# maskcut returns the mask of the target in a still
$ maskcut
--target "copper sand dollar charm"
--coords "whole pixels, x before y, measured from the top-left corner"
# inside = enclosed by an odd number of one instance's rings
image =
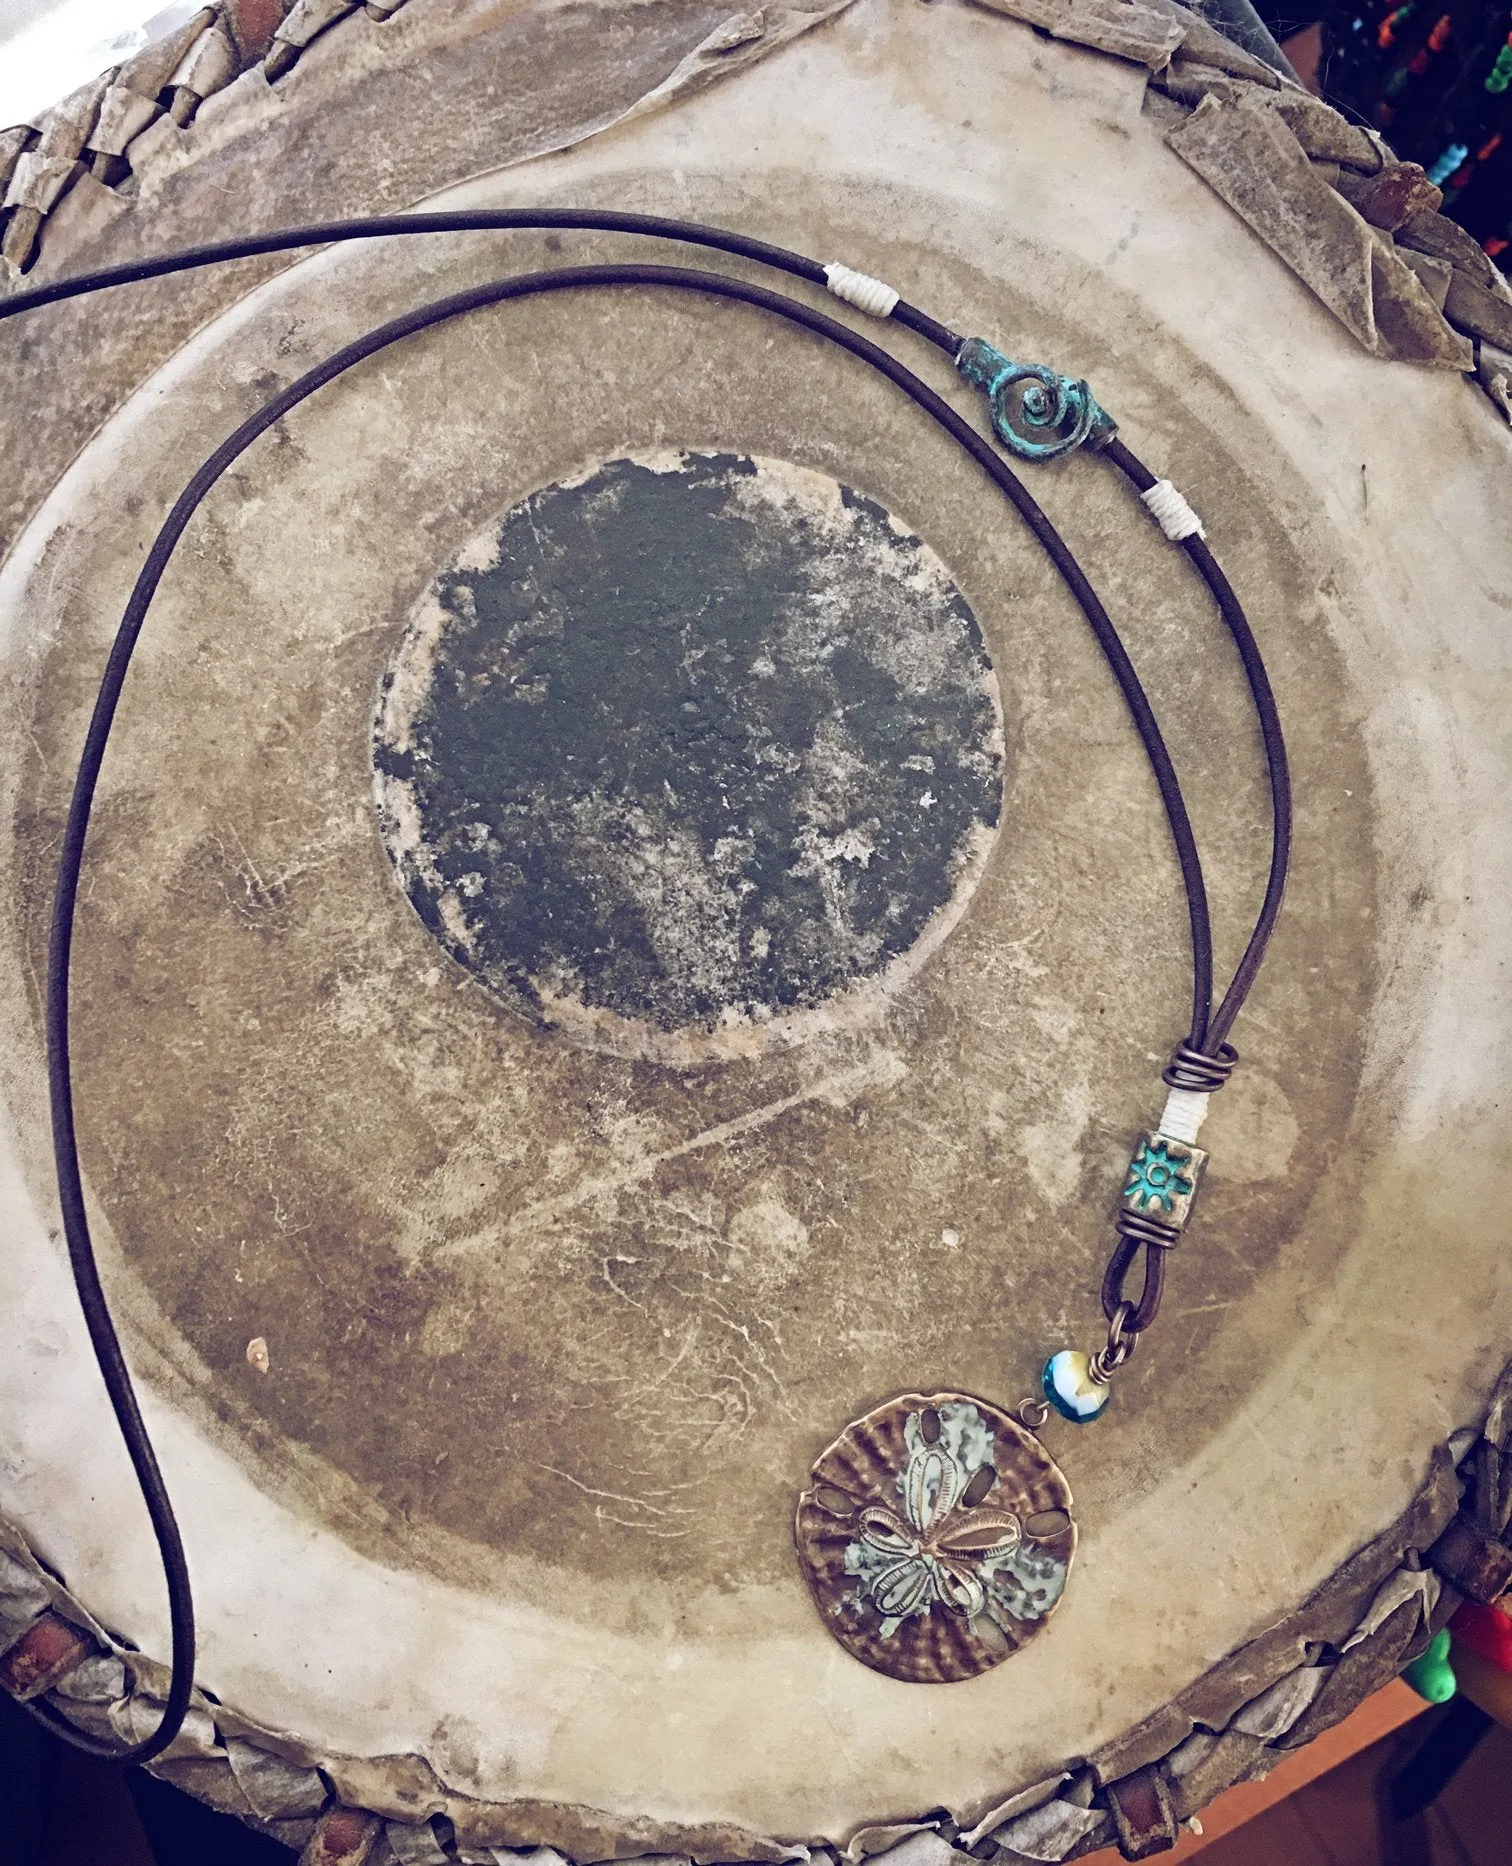
[[[796,1510],[795,1537],[799,1557],[829,1631],[857,1658],[874,1669],[910,1683],[966,1680],[992,1667],[1023,1645],[1052,1613],[1064,1589],[1076,1542],[1070,1485],[1036,1438],[1001,1410],[979,1399],[947,1393],[898,1397],[851,1424],[819,1458]]]

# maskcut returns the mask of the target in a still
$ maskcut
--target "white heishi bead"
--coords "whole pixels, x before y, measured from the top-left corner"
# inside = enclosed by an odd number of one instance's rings
[[[1190,1145],[1195,1145],[1202,1123],[1206,1116],[1211,1097],[1209,1092],[1170,1088],[1157,1133]]]
[[[1097,1416],[1106,1405],[1109,1397],[1109,1387],[1091,1380],[1088,1354],[1078,1350],[1062,1350],[1053,1355],[1044,1368],[1042,1382],[1046,1397],[1061,1415],[1075,1422],[1085,1422]]]

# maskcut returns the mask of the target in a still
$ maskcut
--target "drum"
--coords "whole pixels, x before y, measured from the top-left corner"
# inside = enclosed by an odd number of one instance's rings
[[[840,1431],[905,1393],[922,1434],[1007,1422],[1052,1347],[1094,1340],[1113,1192],[1185,1016],[1179,879],[1146,762],[1082,615],[988,479],[856,358],[754,307],[642,284],[511,301],[439,325],[350,371],[278,423],[213,490],[168,569],[128,683],[90,837],[75,966],[75,1058],[84,1164],[105,1274],[186,1536],[202,1628],[197,1708],[160,1772],[320,1858],[772,1860],[896,1852],[901,1866],[1159,1851],[1216,1791],[1306,1741],[1417,1652],[1464,1596],[1497,1592],[1506,1400],[1489,1409],[1512,1334],[1501,1097],[1508,1067],[1507,423],[1469,374],[1495,342],[1439,315],[1431,212],[1375,231],[1331,181],[1380,166],[1308,105],[1177,8],[917,5],[551,7],[417,0],[385,21],[360,13],[143,136],[124,187],[86,175],[49,212],[31,281],[239,231],[412,204],[624,208],[714,223],[864,270],[963,330],[1080,379],[1197,508],[1262,640],[1287,727],[1298,805],[1293,882],[1269,963],[1235,1036],[1244,1064],[1212,1105],[1203,1207],[1171,1263],[1165,1311],[1098,1424],[1042,1428],[1074,1501],[1076,1565],[1054,1616],[1008,1662],[941,1684],[891,1677],[831,1635],[792,1549],[795,1501]],[[111,1430],[58,1241],[38,991],[61,818],[105,650],[149,542],[193,467],[270,394],[397,310],[527,267],[622,259],[702,264],[671,242],[538,231],[371,241],[172,278],[28,314],[1,329],[7,554],[0,576],[5,1254],[0,1260],[4,1678],[99,1729],[149,1729],[168,1654],[162,1578],[129,1468]],[[1265,876],[1267,792],[1242,676],[1203,587],[1106,463],[1086,450],[1025,472],[1123,628],[1165,724],[1206,858],[1221,966],[1233,966]],[[889,344],[978,423],[984,405],[919,339],[818,294],[834,315]],[[1349,251],[1295,242],[1323,190]]]

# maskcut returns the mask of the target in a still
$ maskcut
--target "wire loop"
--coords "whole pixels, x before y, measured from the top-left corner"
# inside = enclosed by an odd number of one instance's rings
[[[1096,1384],[1107,1385],[1112,1374],[1128,1361],[1136,1350],[1140,1331],[1137,1326],[1137,1313],[1133,1304],[1125,1300],[1118,1303],[1109,1319],[1107,1345],[1089,1358],[1089,1375]]]

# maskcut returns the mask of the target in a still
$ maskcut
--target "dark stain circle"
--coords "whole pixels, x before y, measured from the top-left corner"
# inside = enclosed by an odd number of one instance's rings
[[[861,1015],[936,947],[962,913],[1000,819],[1004,741],[995,679],[975,617],[934,552],[873,500],[810,470],[740,455],[669,452],[613,459],[519,503],[436,579],[415,613],[384,680],[373,737],[376,787],[384,843],[415,911],[452,957],[513,1008],[564,1035],[671,1060],[744,1053]]]

